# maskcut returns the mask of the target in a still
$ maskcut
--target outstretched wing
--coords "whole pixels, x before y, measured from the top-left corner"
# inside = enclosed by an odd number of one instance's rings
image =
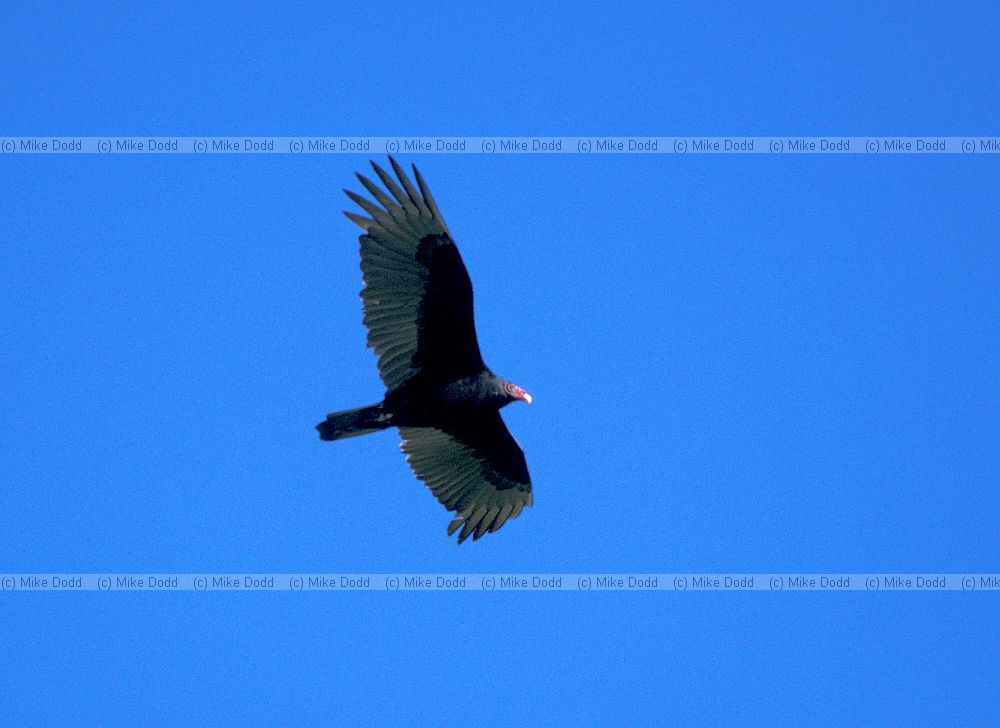
[[[403,442],[401,446],[411,468],[446,508],[457,513],[447,529],[449,537],[461,526],[457,542],[461,543],[470,535],[476,540],[486,533],[498,530],[510,519],[517,517],[525,506],[531,506],[533,501],[530,478],[522,449],[507,429],[499,413],[492,411],[471,415],[462,421],[448,424],[448,429],[399,427]]]
[[[368,345],[376,352],[381,379],[389,391],[423,370],[431,381],[445,383],[476,374],[484,369],[474,325],[472,286],[465,266],[436,204],[418,170],[412,167],[420,193],[391,156],[390,162],[402,188],[381,168],[372,161],[372,166],[391,196],[361,174],[357,177],[379,205],[345,189],[346,194],[369,214],[369,219],[346,211],[346,216],[366,231],[361,237],[361,267],[365,286],[361,292],[368,331]]]

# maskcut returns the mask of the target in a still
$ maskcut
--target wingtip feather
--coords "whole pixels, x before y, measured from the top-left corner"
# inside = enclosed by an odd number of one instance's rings
[[[414,206],[418,212],[423,205],[421,198],[403,169],[390,154],[389,159],[392,167],[404,189],[409,200]]]
[[[358,205],[374,218],[382,211],[375,204],[363,197],[345,188],[343,191],[354,203]]]
[[[343,211],[343,214],[352,222],[360,227],[367,232],[370,227],[375,221],[370,219],[349,211]]]
[[[376,199],[387,211],[391,211],[395,207],[395,203],[372,181],[357,171],[356,176],[361,183]]]

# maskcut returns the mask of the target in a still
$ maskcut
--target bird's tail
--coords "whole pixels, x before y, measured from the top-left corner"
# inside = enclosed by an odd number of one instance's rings
[[[380,404],[328,414],[325,420],[316,426],[322,440],[330,441],[362,435],[388,428],[393,425],[391,415],[384,410],[383,404]]]

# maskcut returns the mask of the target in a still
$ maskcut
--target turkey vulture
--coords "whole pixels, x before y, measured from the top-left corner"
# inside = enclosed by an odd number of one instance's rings
[[[449,536],[461,527],[458,542],[496,531],[532,503],[531,483],[522,449],[507,428],[498,410],[516,400],[531,403],[532,397],[520,387],[495,375],[482,359],[475,331],[472,284],[456,245],[420,172],[412,167],[419,192],[392,156],[388,158],[400,184],[374,162],[370,163],[392,197],[360,173],[357,177],[379,205],[347,190],[343,191],[370,216],[344,213],[365,232],[359,239],[364,288],[361,292],[368,345],[377,354],[379,372],[387,392],[380,404],[328,414],[316,427],[322,440],[338,440],[397,426],[402,439],[401,448],[415,474],[447,509],[457,514],[446,529]]]

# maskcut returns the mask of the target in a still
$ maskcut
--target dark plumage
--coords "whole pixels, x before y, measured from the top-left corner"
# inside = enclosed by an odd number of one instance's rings
[[[419,193],[393,158],[388,158],[402,188],[379,165],[371,164],[391,196],[359,173],[358,178],[379,205],[349,191],[344,192],[371,217],[344,213],[366,232],[360,237],[363,280],[364,323],[368,328],[368,344],[377,354],[379,372],[387,391],[383,403],[331,414],[316,427],[323,440],[338,440],[397,426],[403,441],[401,447],[413,471],[447,509],[458,513],[447,528],[450,536],[460,527],[459,543],[497,530],[532,503],[531,483],[523,452],[504,424],[498,410],[515,400],[531,402],[531,397],[519,387],[496,376],[482,361],[474,323],[472,286],[463,261],[436,204],[417,168],[412,167]]]

